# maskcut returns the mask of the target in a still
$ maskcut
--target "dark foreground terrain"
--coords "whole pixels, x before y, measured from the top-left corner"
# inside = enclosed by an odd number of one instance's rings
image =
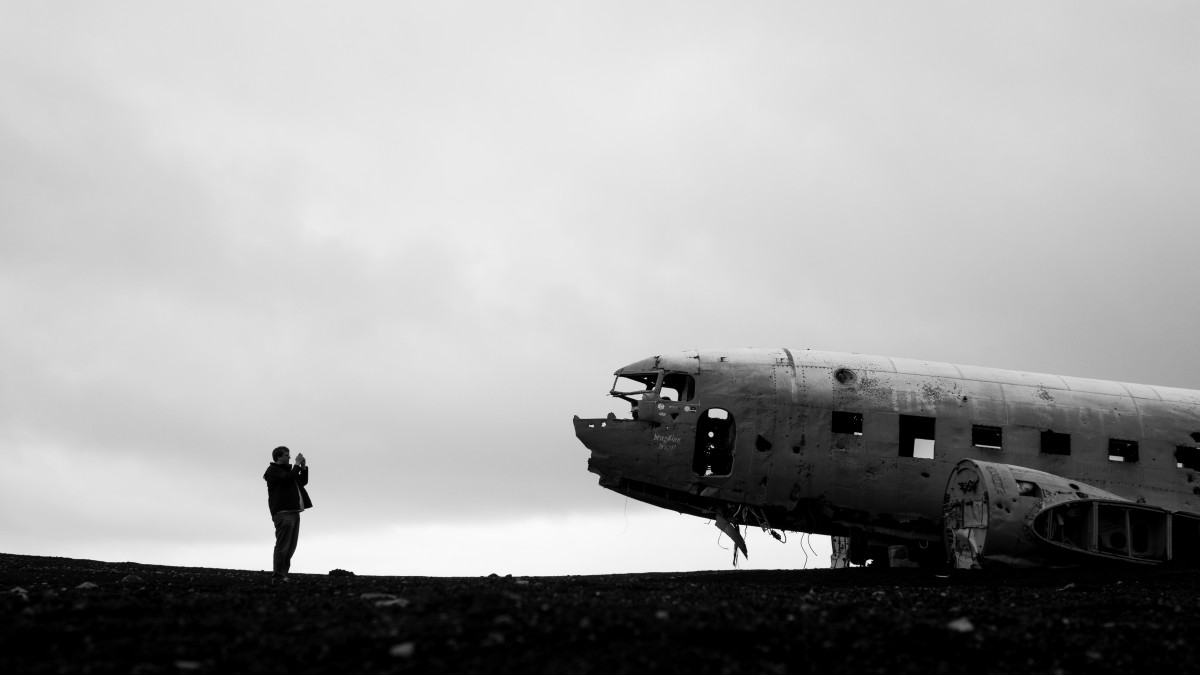
[[[1200,571],[1179,569],[1067,570],[938,574],[913,570],[734,571],[597,576],[455,578],[295,575],[289,585],[270,585],[264,572],[174,567],[0,554],[0,673],[464,673],[487,672],[550,673],[1022,673],[1167,672],[1200,670]]]

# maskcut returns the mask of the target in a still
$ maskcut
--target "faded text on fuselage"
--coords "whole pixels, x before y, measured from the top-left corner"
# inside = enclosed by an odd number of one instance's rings
[[[676,449],[682,440],[683,438],[669,434],[664,434],[654,433],[653,440],[657,445],[657,449],[663,451],[672,451]]]

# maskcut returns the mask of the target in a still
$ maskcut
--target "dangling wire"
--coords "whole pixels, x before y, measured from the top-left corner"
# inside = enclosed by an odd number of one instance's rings
[[[728,518],[729,522],[733,523],[737,521],[745,505],[738,505],[736,509],[733,512]]]

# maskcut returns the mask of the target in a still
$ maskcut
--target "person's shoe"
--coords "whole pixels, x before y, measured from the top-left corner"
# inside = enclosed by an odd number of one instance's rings
[[[289,583],[289,578],[286,576],[273,576],[271,579],[271,583],[274,584],[285,583]]]

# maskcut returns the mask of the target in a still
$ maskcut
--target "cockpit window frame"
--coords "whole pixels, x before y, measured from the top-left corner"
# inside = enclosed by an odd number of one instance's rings
[[[647,395],[656,396],[662,381],[664,373],[663,371],[646,371],[635,373],[621,373],[616,375],[609,395],[625,400],[636,406],[639,401]],[[643,390],[631,390],[619,391],[618,387],[623,379],[636,383],[645,384],[649,382],[651,376],[653,376],[653,383]]]
[[[692,374],[675,371],[664,371],[657,390],[659,396],[663,397],[663,391],[669,389],[676,392],[675,401],[688,403],[695,399],[696,387],[695,378]]]
[[[635,405],[646,397],[658,399],[662,398],[664,389],[674,392],[673,400],[686,403],[695,400],[696,384],[695,378],[692,374],[676,371],[657,370],[617,374],[609,395],[623,399]],[[620,386],[623,379],[634,386],[643,386],[643,390]]]

